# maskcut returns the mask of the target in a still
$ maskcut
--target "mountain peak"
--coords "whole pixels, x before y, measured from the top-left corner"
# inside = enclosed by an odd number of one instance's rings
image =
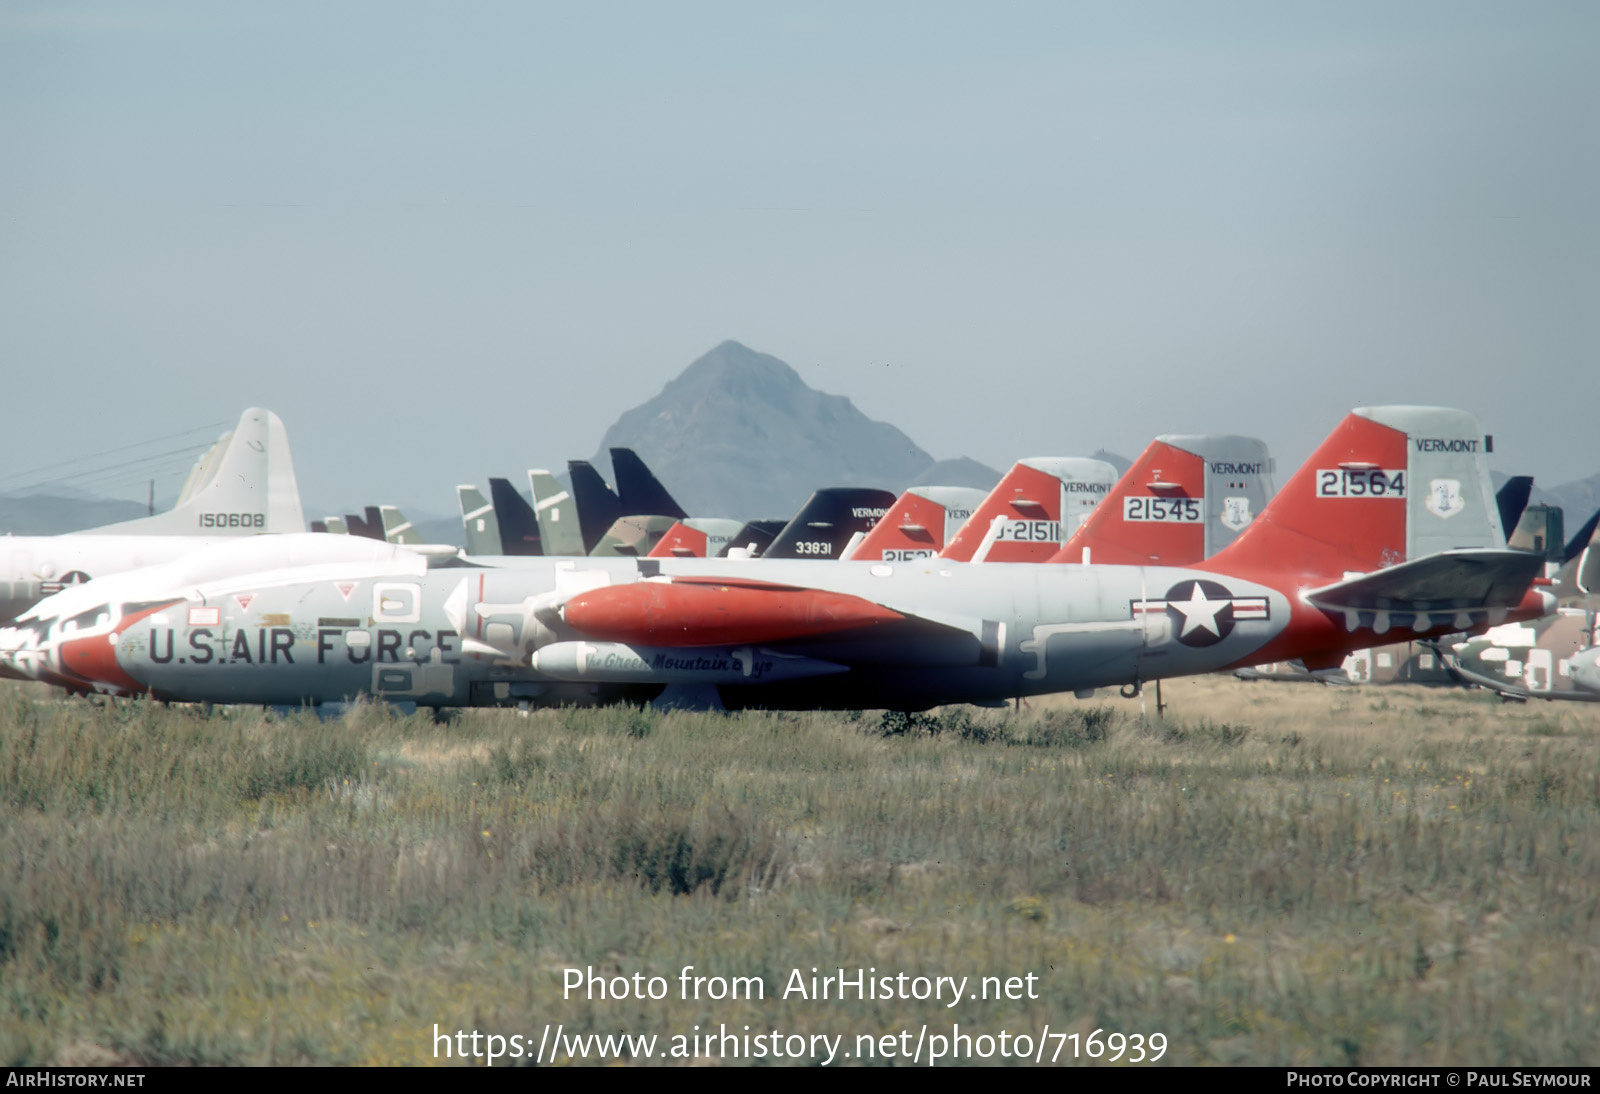
[[[810,390],[792,366],[772,356],[754,351],[738,342],[725,341],[692,362],[679,376],[667,384],[662,394],[683,398],[695,398],[715,389],[780,405],[803,390]]]
[[[601,453],[614,446],[633,448],[693,514],[747,519],[782,516],[795,512],[814,489],[826,486],[870,486],[899,491],[934,460],[894,426],[866,418],[846,397],[815,391],[787,363],[731,340],[723,342],[694,361],[655,397],[623,414],[602,438]]]

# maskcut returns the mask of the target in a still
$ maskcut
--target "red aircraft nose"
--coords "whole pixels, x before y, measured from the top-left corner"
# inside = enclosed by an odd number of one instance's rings
[[[132,694],[148,689],[126,674],[119,662],[115,640],[120,636],[102,633],[86,637],[62,640],[59,645],[59,664],[63,670],[93,683],[111,687]]]
[[[92,683],[112,688],[130,694],[146,693],[150,688],[129,676],[122,667],[116,653],[119,636],[140,621],[177,602],[169,600],[145,605],[125,616],[117,625],[118,633],[102,633],[76,638],[71,637],[60,640],[57,646],[59,665],[62,670]]]

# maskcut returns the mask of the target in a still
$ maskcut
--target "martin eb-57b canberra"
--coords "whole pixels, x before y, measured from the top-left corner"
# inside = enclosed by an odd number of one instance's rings
[[[275,569],[261,556],[229,563],[225,552],[78,587],[44,603],[0,637],[11,660],[58,684],[174,700],[295,704],[343,700],[363,693],[432,707],[626,697],[711,706],[921,708],[952,702],[992,703],[1039,693],[1088,690],[1295,658],[1313,668],[1337,664],[1349,651],[1410,636],[1432,636],[1544,615],[1554,599],[1531,586],[1543,563],[1537,556],[1506,550],[1484,462],[1489,442],[1470,413],[1426,407],[1381,407],[1352,412],[1235,541],[1209,559],[1186,566],[970,564],[937,557],[903,563],[669,558],[441,559],[373,543],[369,558],[295,567],[291,536]]]

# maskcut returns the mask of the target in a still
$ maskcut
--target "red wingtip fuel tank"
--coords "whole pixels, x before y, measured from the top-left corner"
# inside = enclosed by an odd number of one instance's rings
[[[598,588],[572,597],[562,608],[564,622],[588,636],[611,641],[671,646],[692,646],[757,643],[802,638],[903,620],[904,615],[862,598],[846,594],[760,582],[703,578],[667,582],[649,581]]]

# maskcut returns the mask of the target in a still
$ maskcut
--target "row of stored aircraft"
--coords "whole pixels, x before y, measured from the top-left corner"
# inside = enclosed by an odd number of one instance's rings
[[[1508,547],[1486,467],[1487,440],[1473,415],[1441,408],[1383,407],[1353,411],[1275,497],[1264,445],[1241,437],[1160,437],[1121,478],[1098,461],[1024,460],[982,501],[921,491],[889,500],[843,554],[781,558],[738,545],[720,557],[672,529],[697,530],[680,508],[650,549],[606,556],[485,553],[470,537],[505,511],[463,494],[469,552],[314,534],[270,535],[265,511],[218,504],[229,479],[199,472],[166,523],[134,533],[165,540],[171,523],[191,520],[211,538],[182,547],[146,545],[138,561],[161,563],[60,589],[0,632],[0,658],[14,670],[67,687],[182,701],[324,704],[366,694],[430,707],[637,700],[696,706],[923,708],[950,702],[999,703],[1020,696],[1118,686],[1133,694],[1148,680],[1294,660],[1313,670],[1337,667],[1353,650],[1537,620],[1555,610],[1542,554]],[[294,478],[276,417],[251,410],[211,464],[228,465],[237,443],[265,461],[261,503]],[[1582,684],[1596,671],[1593,655],[1570,658],[1568,676]],[[44,549],[13,540],[12,556]],[[215,538],[252,532],[242,543]]]

